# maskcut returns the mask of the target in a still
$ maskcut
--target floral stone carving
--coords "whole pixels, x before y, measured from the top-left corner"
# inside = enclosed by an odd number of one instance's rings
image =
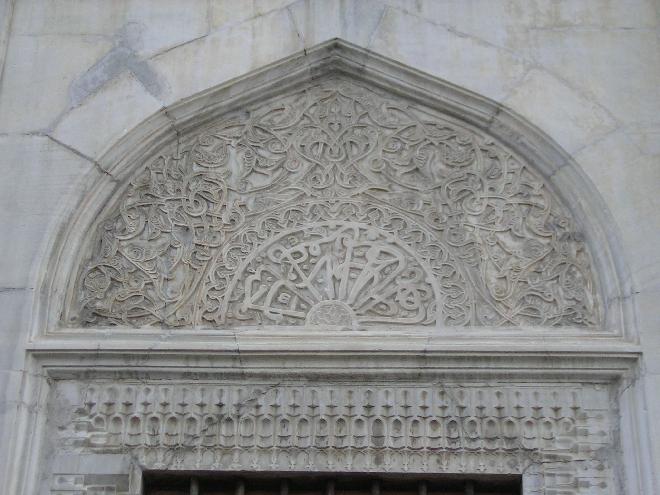
[[[163,150],[143,167],[104,215],[76,283],[78,311],[74,323],[91,326],[127,325],[131,326],[212,327],[247,325],[298,325],[358,328],[377,324],[459,326],[592,326],[598,323],[597,297],[587,250],[570,215],[527,162],[487,135],[451,118],[341,77],[330,79],[227,116]]]

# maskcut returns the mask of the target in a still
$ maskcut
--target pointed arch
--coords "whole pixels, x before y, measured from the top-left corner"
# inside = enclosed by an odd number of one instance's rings
[[[62,241],[50,284],[68,288],[45,312],[50,327],[138,327],[207,328],[274,325],[336,326],[354,328],[372,325],[428,325],[438,327],[555,327],[614,333],[625,332],[624,266],[616,256],[601,200],[570,157],[543,133],[496,103],[340,42],[335,41],[174,105],[136,130],[109,153],[112,179],[94,185]],[[74,259],[60,255],[67,252],[82,253]]]

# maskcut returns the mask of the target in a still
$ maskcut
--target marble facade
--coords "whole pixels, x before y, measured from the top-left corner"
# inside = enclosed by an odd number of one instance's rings
[[[147,470],[503,474],[521,475],[524,494],[654,494],[658,489],[657,364],[660,313],[652,302],[658,290],[660,233],[657,112],[660,99],[652,79],[659,72],[656,7],[637,0],[624,9],[615,3],[437,2],[360,1],[234,2],[119,2],[111,7],[84,1],[40,9],[38,1],[5,1],[4,68],[0,90],[0,129],[6,194],[2,304],[4,314],[2,439],[3,493],[140,495],[142,474]],[[565,46],[552,37],[558,32],[574,42]],[[112,13],[100,20],[89,5]],[[617,63],[606,71],[607,50]]]

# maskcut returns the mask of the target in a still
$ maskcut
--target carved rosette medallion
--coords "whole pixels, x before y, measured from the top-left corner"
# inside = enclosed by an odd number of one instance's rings
[[[229,327],[238,325],[327,326],[358,328],[374,325],[499,326],[596,326],[599,313],[589,254],[570,215],[528,163],[489,136],[451,118],[352,81],[335,77],[228,115],[170,147],[148,161],[102,217],[73,289],[75,309],[68,323],[89,326]]]

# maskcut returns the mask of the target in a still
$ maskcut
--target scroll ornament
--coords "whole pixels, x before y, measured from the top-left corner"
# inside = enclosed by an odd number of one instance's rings
[[[380,325],[491,326],[555,326],[590,327],[598,324],[598,306],[589,253],[568,211],[526,161],[484,133],[454,119],[344,78],[332,78],[226,116],[174,144],[146,163],[99,222],[94,239],[76,281],[77,316],[68,323],[86,326],[151,326],[212,328],[260,325],[359,328]]]

